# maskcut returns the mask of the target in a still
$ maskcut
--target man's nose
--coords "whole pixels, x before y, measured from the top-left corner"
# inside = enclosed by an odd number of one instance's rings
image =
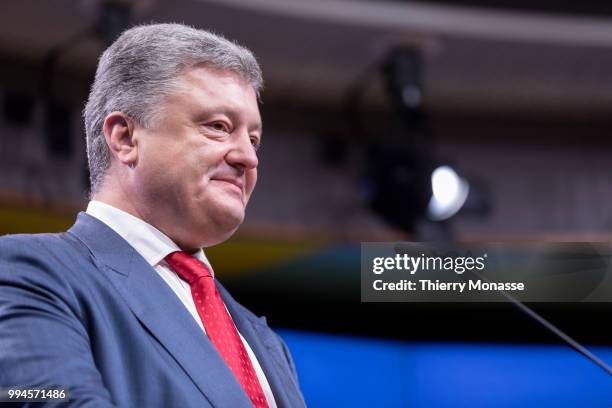
[[[229,164],[241,167],[245,170],[256,168],[258,165],[258,159],[255,148],[253,145],[247,132],[243,132],[239,134],[236,134],[233,140],[232,147],[226,157]]]

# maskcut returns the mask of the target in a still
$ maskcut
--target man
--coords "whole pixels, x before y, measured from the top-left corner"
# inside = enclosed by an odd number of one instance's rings
[[[244,219],[246,205],[255,185],[262,128],[257,100],[262,84],[261,70],[250,51],[213,34],[173,23],[135,27],[123,33],[101,58],[84,113],[93,198],[68,233],[12,236],[0,238],[0,389],[65,389],[73,406],[180,407],[304,407],[292,359],[284,343],[266,324],[235,301],[216,280],[202,249],[223,242],[233,234]]]

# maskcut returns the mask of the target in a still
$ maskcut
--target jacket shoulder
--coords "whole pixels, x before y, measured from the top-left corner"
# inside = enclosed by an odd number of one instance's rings
[[[34,296],[40,296],[69,308],[76,314],[80,314],[76,291],[83,283],[83,267],[93,262],[87,247],[69,233],[58,233],[54,234],[27,234],[9,235],[0,237],[0,292],[6,297],[10,294],[19,294],[23,297]]]
[[[23,262],[29,260],[42,260],[59,262],[59,261],[72,258],[75,254],[79,254],[81,258],[85,254],[89,253],[88,249],[80,241],[70,234],[66,232],[60,233],[26,234],[5,235],[0,237],[0,262]]]

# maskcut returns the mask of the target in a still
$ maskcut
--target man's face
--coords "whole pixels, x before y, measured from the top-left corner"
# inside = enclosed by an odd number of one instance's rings
[[[136,204],[141,217],[162,231],[184,249],[215,245],[229,238],[242,222],[245,215],[245,208],[256,183],[258,159],[255,151],[261,140],[261,121],[255,91],[250,84],[232,72],[197,66],[186,70],[180,79],[179,90],[167,98],[158,116],[148,129],[137,126],[134,131],[138,154],[134,177]]]

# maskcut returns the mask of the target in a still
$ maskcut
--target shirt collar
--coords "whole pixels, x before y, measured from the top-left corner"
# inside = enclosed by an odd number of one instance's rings
[[[150,224],[126,212],[108,204],[98,201],[93,200],[89,202],[86,213],[98,219],[116,232],[132,246],[150,265],[154,267],[162,262],[167,255],[173,252],[181,250],[169,237]],[[204,253],[203,249],[200,249],[194,253],[190,254],[205,264],[211,272],[211,274],[214,278],[214,273],[210,264]]]

